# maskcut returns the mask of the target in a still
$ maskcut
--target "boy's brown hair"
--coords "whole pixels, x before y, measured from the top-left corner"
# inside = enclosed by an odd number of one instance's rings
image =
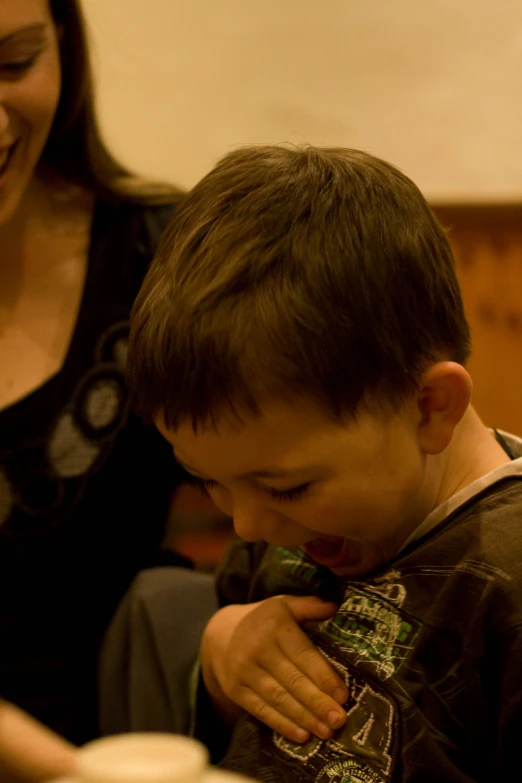
[[[242,148],[226,156],[192,191],[177,210],[163,238],[133,310],[129,360],[129,382],[137,411],[148,421],[161,414],[169,428],[176,429],[180,422],[190,421],[195,428],[232,413],[240,418],[244,410],[258,416],[263,399],[308,396],[337,417],[354,416],[361,405],[380,400],[396,406],[417,388],[423,370],[442,357],[464,364],[469,354],[469,336],[451,250],[444,232],[417,187],[395,167],[361,151],[338,148],[264,146]]]

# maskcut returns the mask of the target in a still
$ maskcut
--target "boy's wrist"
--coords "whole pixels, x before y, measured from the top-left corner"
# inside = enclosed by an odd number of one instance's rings
[[[201,678],[206,691],[215,709],[221,717],[225,719],[229,724],[234,724],[242,709],[232,701],[225,693],[221,687],[213,669],[212,643],[213,633],[213,617],[207,626],[203,635],[200,652],[201,670]]]

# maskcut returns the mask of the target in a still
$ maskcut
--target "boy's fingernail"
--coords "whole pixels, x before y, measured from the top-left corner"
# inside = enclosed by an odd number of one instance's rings
[[[331,711],[328,715],[328,722],[332,729],[335,729],[340,727],[342,723],[342,715],[336,711]]]
[[[305,742],[309,739],[310,735],[309,732],[301,728],[297,728],[295,732],[296,741],[299,742]]]
[[[318,735],[323,739],[327,739],[331,736],[331,731],[330,727],[325,724],[321,722],[318,722],[317,725]]]
[[[334,692],[333,697],[337,702],[341,704],[345,702],[346,700],[346,691],[341,688],[337,688]]]

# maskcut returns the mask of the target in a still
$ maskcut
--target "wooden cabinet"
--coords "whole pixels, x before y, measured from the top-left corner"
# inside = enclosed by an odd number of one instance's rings
[[[522,435],[522,206],[482,206],[434,207],[446,228],[457,260],[457,267],[467,315],[472,331],[473,353],[468,366],[474,381],[473,402],[486,424]]]

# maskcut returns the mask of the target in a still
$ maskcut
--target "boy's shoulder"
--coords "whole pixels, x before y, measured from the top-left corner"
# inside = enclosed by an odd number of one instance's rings
[[[476,491],[453,508],[431,529],[424,535],[411,543],[397,558],[397,565],[404,567],[416,562],[420,565],[430,561],[457,567],[467,562],[480,562],[498,572],[500,577],[503,573],[511,580],[518,576],[522,577],[522,457],[506,467],[505,475],[500,474],[497,480]]]

